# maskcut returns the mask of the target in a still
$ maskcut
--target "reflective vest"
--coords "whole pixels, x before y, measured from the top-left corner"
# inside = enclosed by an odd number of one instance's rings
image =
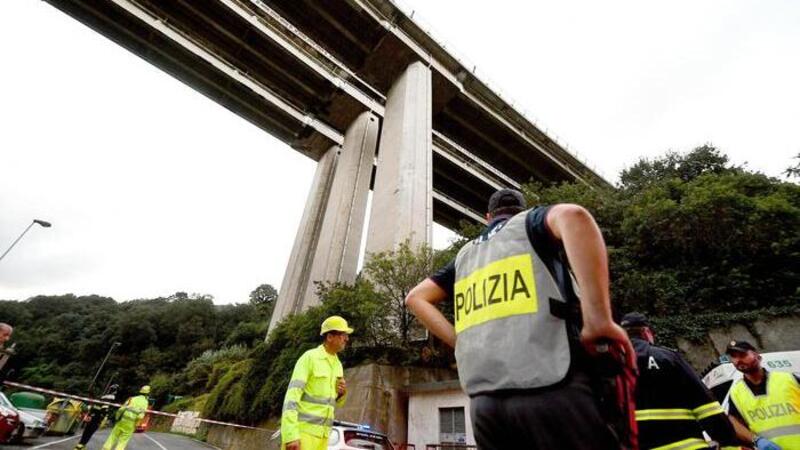
[[[800,385],[791,373],[781,372],[768,372],[765,395],[755,396],[742,378],[736,382],[731,390],[730,397],[751,431],[756,434],[770,440],[785,449],[800,449]]]
[[[457,336],[455,352],[461,385],[468,395],[507,389],[524,389],[548,386],[563,380],[569,368],[571,355],[565,320],[551,314],[551,302],[564,302],[557,284],[530,242],[526,230],[527,210],[498,225],[487,234],[465,245],[459,252],[455,261],[456,279],[454,289],[454,319]]]
[[[117,413],[117,419],[120,421],[130,422],[135,424],[137,421],[143,419],[148,408],[149,404],[147,398],[143,395],[137,395],[139,396],[130,397],[120,409]]]
[[[337,400],[336,384],[338,378],[343,378],[343,368],[337,356],[327,353],[323,345],[307,351],[297,360],[284,400],[281,421],[281,436],[283,444],[300,439],[301,433],[327,439],[333,424],[335,407],[342,407],[346,400],[344,395]]]

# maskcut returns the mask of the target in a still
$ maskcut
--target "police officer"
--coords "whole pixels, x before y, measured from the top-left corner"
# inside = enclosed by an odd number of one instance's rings
[[[761,356],[753,345],[748,342],[740,340],[732,340],[725,350],[735,367],[743,374],[743,378],[735,382],[730,391],[729,416],[738,423],[737,432],[742,439],[752,443],[758,450],[800,449],[800,376],[787,372],[769,371],[761,366]]]
[[[465,245],[454,260],[435,274],[417,285],[406,298],[406,305],[428,329],[447,344],[454,347],[461,386],[471,398],[471,418],[478,447],[482,449],[610,449],[620,447],[602,418],[593,392],[586,349],[592,352],[598,342],[609,340],[621,343],[633,365],[633,349],[623,330],[612,321],[609,301],[607,253],[601,233],[592,216],[580,205],[562,204],[526,210],[525,200],[519,191],[504,188],[491,196],[486,217],[489,224],[478,238]],[[454,325],[434,305],[449,298],[454,302]],[[572,272],[580,289],[580,300],[573,285]],[[582,312],[582,330],[578,309]]]
[[[333,424],[335,407],[344,407],[347,390],[343,374],[343,368],[337,354],[345,349],[353,329],[349,327],[345,319],[339,316],[330,316],[322,323],[320,333],[323,338],[323,344],[304,353],[296,362],[285,397],[281,420],[281,432],[282,448],[289,450],[324,450],[328,448],[329,435]]]
[[[713,396],[687,362],[675,351],[654,345],[654,335],[647,318],[642,314],[633,311],[622,318],[621,324],[630,337],[636,351],[639,374],[636,389],[636,416],[639,432],[639,444],[642,449],[674,449],[689,450],[710,448],[702,434],[704,430],[717,442],[724,445],[734,445],[738,443],[734,430],[718,401]]]

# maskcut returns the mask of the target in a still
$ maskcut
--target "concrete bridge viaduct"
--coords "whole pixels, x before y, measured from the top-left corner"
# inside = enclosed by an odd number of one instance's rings
[[[319,280],[352,282],[355,278],[362,234],[367,233],[366,252],[386,251],[408,238],[414,244],[431,242],[433,221],[452,229],[463,219],[481,223],[487,198],[498,188],[515,187],[533,178],[544,182],[579,181],[600,186],[606,182],[515,109],[389,0],[44,0],[180,80],[319,163],[317,168],[281,288],[271,327],[283,317],[317,303],[312,282]],[[368,230],[364,229],[369,190],[373,192]],[[553,70],[542,60],[541,70]]]

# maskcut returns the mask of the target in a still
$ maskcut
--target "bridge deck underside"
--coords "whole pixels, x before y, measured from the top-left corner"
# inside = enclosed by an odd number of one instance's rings
[[[255,0],[45,0],[94,29],[315,160],[340,138],[354,118],[369,108],[381,116],[385,97],[394,80],[411,62],[421,59],[418,51],[386,23],[408,19],[377,16],[382,10],[360,0],[333,2],[278,0],[263,2]],[[434,220],[449,228],[455,228],[460,220],[474,221],[482,215],[488,197],[495,188],[535,179],[549,183],[576,179],[576,169],[564,163],[561,149],[534,126],[523,134],[503,115],[487,108],[486,103],[470,91],[469,78],[457,73],[455,80],[445,69],[432,67],[433,130],[454,144],[456,157],[448,158],[433,152]],[[155,25],[133,14],[134,9],[155,20]],[[282,36],[278,39],[264,32],[267,27]],[[459,160],[469,161],[471,170],[466,170]],[[249,16],[258,18],[261,29],[253,24]],[[165,34],[164,27],[180,38]],[[491,176],[491,172],[500,172],[502,177]],[[473,156],[458,155],[460,150]]]

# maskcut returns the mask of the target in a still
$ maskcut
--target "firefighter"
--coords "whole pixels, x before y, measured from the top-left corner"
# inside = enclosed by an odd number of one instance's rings
[[[81,437],[73,450],[83,450],[91,439],[93,435],[97,430],[105,419],[110,417],[110,406],[102,404],[89,404],[87,410],[87,421]],[[117,385],[113,385],[110,389],[108,394],[103,395],[100,399],[108,402],[115,402]]]
[[[115,415],[116,423],[103,446],[103,450],[124,450],[132,436],[139,421],[143,419],[149,405],[147,396],[151,390],[150,386],[145,385],[140,390],[139,395],[131,397],[118,409]]]
[[[736,445],[738,441],[733,428],[719,403],[684,359],[675,351],[654,345],[654,334],[647,319],[643,314],[632,312],[622,318],[621,324],[630,337],[636,351],[639,376],[636,388],[636,417],[639,433],[639,444],[642,449],[679,449],[683,450],[706,449],[711,448],[702,436],[704,430],[717,442],[724,445]]]
[[[475,438],[480,449],[619,449],[620,445],[601,414],[594,391],[595,381],[591,374],[593,363],[589,357],[599,344],[609,341],[624,349],[630,365],[634,364],[633,349],[624,331],[612,320],[609,299],[607,253],[601,233],[591,214],[578,205],[562,204],[528,210],[523,195],[517,190],[502,189],[490,196],[486,217],[489,224],[478,238],[463,246],[454,260],[411,290],[405,303],[427,329],[454,348],[462,387],[471,399],[471,416]],[[435,305],[448,299],[453,300],[455,324],[451,324]]]
[[[344,406],[346,399],[347,389],[343,374],[343,368],[337,354],[344,350],[353,331],[344,318],[337,316],[330,316],[322,323],[320,331],[323,341],[321,345],[304,353],[296,363],[286,392],[281,420],[281,432],[282,448],[288,450],[327,450],[329,435],[333,424],[335,408]]]
[[[735,367],[743,374],[743,378],[734,383],[730,391],[729,415],[735,423],[740,438],[752,443],[758,450],[791,450],[800,449],[800,376],[789,372],[768,371],[761,366],[761,356],[753,345],[745,341],[732,340],[725,350]]]

